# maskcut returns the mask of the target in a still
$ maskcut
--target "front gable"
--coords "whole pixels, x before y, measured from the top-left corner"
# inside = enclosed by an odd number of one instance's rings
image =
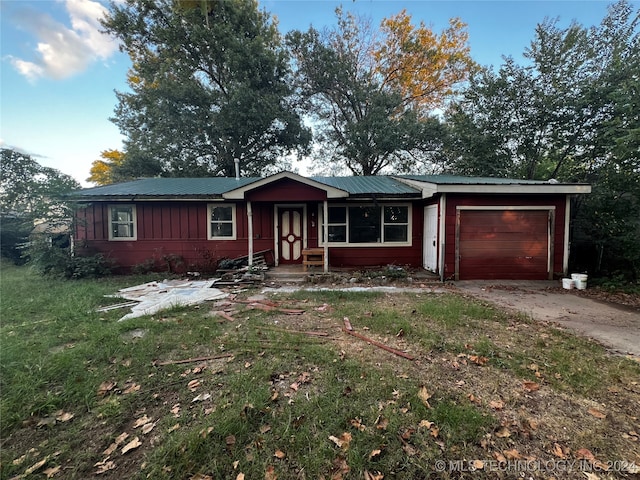
[[[303,200],[323,200],[330,199],[345,198],[349,196],[348,192],[290,172],[281,172],[276,174],[229,191],[223,194],[223,198],[230,200],[253,200],[288,201],[287,196],[290,196],[292,201]],[[310,195],[314,198],[301,197],[301,195]],[[290,188],[291,192],[286,191]]]

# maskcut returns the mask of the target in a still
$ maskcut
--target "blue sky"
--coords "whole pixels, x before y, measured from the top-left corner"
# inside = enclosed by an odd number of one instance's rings
[[[126,91],[126,74],[130,64],[128,57],[118,51],[117,41],[100,33],[97,20],[106,10],[107,2],[100,0],[0,0],[0,145],[30,154],[40,163],[71,175],[84,185],[90,186],[86,181],[92,161],[99,158],[101,150],[122,148],[122,136],[110,120],[117,102],[114,90]],[[610,2],[598,0],[567,1],[483,0],[464,1],[390,0],[260,0],[260,6],[278,17],[280,29],[283,33],[293,29],[305,30],[311,25],[319,29],[335,22],[335,8],[342,4],[345,10],[371,17],[375,24],[405,8],[415,23],[422,21],[438,32],[447,27],[449,18],[458,17],[467,23],[472,56],[479,64],[499,66],[504,54],[521,60],[524,51],[534,37],[535,26],[546,18],[559,18],[561,26],[568,26],[572,20],[587,26],[598,25],[607,12]],[[638,0],[632,2],[637,9]]]

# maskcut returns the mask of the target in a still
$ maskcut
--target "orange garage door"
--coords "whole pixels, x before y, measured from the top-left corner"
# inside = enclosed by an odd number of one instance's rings
[[[458,219],[458,236],[457,240],[458,260],[456,267],[460,279],[522,279],[543,280],[549,278],[549,260],[550,256],[549,245],[550,212],[546,210],[468,210],[460,209]]]

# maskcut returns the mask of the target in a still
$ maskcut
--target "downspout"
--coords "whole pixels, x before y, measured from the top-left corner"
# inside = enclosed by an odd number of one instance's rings
[[[440,198],[439,213],[440,217],[438,237],[440,247],[439,250],[439,265],[440,281],[443,282],[445,281],[445,272],[444,274],[445,260],[446,237],[445,233],[446,219],[446,193],[442,193]]]
[[[569,238],[570,232],[571,201],[570,195],[566,195],[564,231],[563,260],[563,272],[564,276],[567,276],[569,267],[570,242]]]
[[[324,248],[323,257],[324,261],[323,270],[324,273],[328,273],[329,269],[328,242],[328,203],[326,199],[323,202],[323,240],[324,238],[323,247]]]
[[[254,250],[253,237],[253,224],[252,217],[253,217],[251,201],[247,201],[247,207],[248,229],[248,264],[250,268],[253,264],[253,254]]]

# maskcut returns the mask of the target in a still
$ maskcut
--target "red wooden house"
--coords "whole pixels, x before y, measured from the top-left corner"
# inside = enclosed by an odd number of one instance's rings
[[[325,272],[334,267],[361,267],[393,264],[424,268],[440,275],[441,279],[550,279],[566,273],[568,269],[570,201],[572,195],[590,193],[589,185],[442,175],[421,175],[358,177],[303,177],[287,171],[264,178],[151,178],[81,190],[75,195],[82,208],[78,209],[75,242],[77,255],[104,253],[125,270],[151,259],[180,258],[186,270],[195,270],[223,258],[253,257],[256,252],[268,251],[273,264],[302,264],[304,250],[319,249]]]

